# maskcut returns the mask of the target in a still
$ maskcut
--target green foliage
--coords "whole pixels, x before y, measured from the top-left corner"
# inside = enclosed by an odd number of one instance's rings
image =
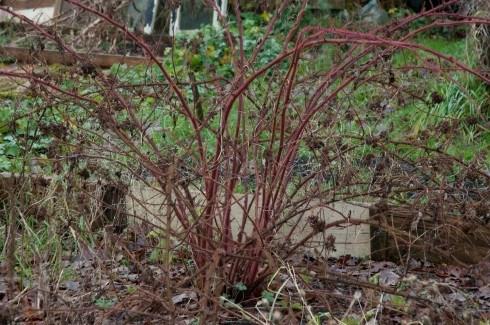
[[[450,154],[467,161],[472,159],[481,153],[490,149],[490,138],[485,130],[485,126],[488,120],[484,111],[485,107],[489,101],[489,97],[482,83],[469,80],[464,80],[452,82],[438,82],[434,79],[431,83],[425,102],[412,103],[400,108],[389,117],[387,121],[397,127],[393,129],[392,135],[393,139],[402,141],[409,137],[426,139],[427,147],[444,149]],[[423,153],[423,151],[407,147],[405,152],[414,158]]]
[[[239,283],[234,284],[234,289],[240,292],[246,291],[247,290],[247,286],[242,282],[237,282]]]
[[[308,323],[308,325],[312,325],[323,324],[324,321],[327,321],[332,318],[332,315],[328,312],[320,312],[314,316],[314,319],[310,319]]]
[[[62,275],[61,280],[64,281],[76,280],[77,275],[74,269],[70,267],[67,267],[62,270]]]
[[[127,286],[126,290],[128,294],[134,294],[137,290],[138,289],[134,286],[131,285]]]
[[[164,235],[163,231],[152,230],[147,236],[152,239],[157,241],[157,243],[152,249],[149,256],[149,263],[162,263],[167,265],[171,262],[173,258],[173,254],[167,250],[167,240]]]
[[[347,316],[347,317],[341,320],[341,324],[344,325],[360,325],[362,323],[360,319],[354,316]]]
[[[173,75],[177,77],[186,77],[187,71],[193,71],[199,79],[204,78],[211,78],[213,73],[218,77],[231,78],[233,70],[232,57],[237,57],[232,52],[225,34],[223,30],[215,28],[211,26],[205,26],[194,34],[183,34],[178,37],[174,48],[167,49],[164,56],[164,64]],[[267,15],[258,15],[251,13],[242,13],[244,33],[243,38],[243,45],[245,54],[248,58],[255,49],[264,35],[266,22],[269,19]],[[257,67],[263,66],[269,62],[282,50],[282,45],[277,35],[268,39],[258,57],[257,63]],[[237,39],[239,33],[235,22],[231,22],[230,30],[233,36]]]
[[[6,171],[19,172],[23,165],[23,162],[35,157],[38,158],[46,158],[45,153],[52,142],[53,138],[42,133],[40,129],[41,124],[47,125],[51,123],[57,123],[59,119],[54,111],[50,107],[46,107],[38,113],[32,114],[27,113],[38,108],[43,108],[42,100],[38,99],[25,98],[15,101],[8,99],[0,102],[0,171]]]
[[[109,309],[115,305],[117,301],[113,299],[103,297],[99,297],[101,298],[96,299],[94,303],[98,308],[103,309]]]
[[[453,137],[446,151],[467,160],[488,149],[490,144],[490,137],[482,126],[485,121],[475,124],[465,122],[485,116],[483,109],[489,100],[484,85],[470,80],[459,80],[455,83],[428,77],[430,92],[424,96],[429,103],[431,93],[440,93],[444,100],[434,105],[427,105],[421,102],[404,104],[387,117],[383,124],[396,126],[389,136],[395,140],[417,135],[440,126],[444,121],[454,119],[461,121],[461,130],[458,135]],[[230,78],[233,70],[232,54],[223,31],[206,25],[196,33],[179,35],[173,47],[165,52],[163,64],[177,81],[188,81],[190,72],[194,73],[198,82],[218,77]],[[39,133],[37,120],[34,116],[16,119],[23,113],[43,105],[42,100],[23,97],[16,101],[3,99],[0,106],[0,171],[20,171],[24,158],[46,158],[46,153],[53,141],[52,136]],[[152,96],[134,97],[131,103],[140,109],[136,111],[140,120],[154,121],[149,133],[162,152],[174,153],[178,156],[187,156],[193,144],[190,139],[193,132],[189,121],[176,115],[173,108],[165,106]],[[293,6],[286,10],[258,57],[256,68],[265,65],[281,51],[284,38],[292,25],[298,8]],[[109,73],[123,83],[138,84],[164,81],[162,73],[154,66],[128,67],[124,65],[114,65]],[[266,11],[260,14],[245,12],[242,16],[244,31],[243,43],[246,56],[250,55],[265,32],[265,27],[272,15]],[[413,40],[417,43],[460,59],[466,59],[466,43],[462,40],[454,40],[431,34]],[[312,57],[321,57],[321,60],[300,60],[299,75],[309,75],[329,68],[332,62],[336,48],[327,45],[315,53],[311,53]],[[82,93],[97,101],[102,101],[103,97],[88,80],[81,77],[77,80],[66,77],[60,86],[66,90],[80,89]],[[207,155],[212,156],[216,141],[216,131],[219,127],[219,115],[215,115],[201,131],[201,135],[206,145]],[[354,107],[367,107],[375,90],[369,87],[360,87],[348,98],[339,97],[339,101],[351,101]],[[400,51],[393,56],[392,63],[394,67],[410,63],[416,64],[431,57],[425,53],[417,55],[407,51]],[[71,116],[61,116],[56,107],[48,107],[41,121],[47,125],[70,124]],[[207,87],[198,86],[204,110],[208,112],[215,104],[216,93]],[[350,119],[338,124],[337,134],[341,135],[362,134],[356,120]],[[303,24],[324,24],[328,21],[315,15],[313,11],[307,11]],[[259,94],[267,92],[268,82],[267,78],[258,80],[251,88]],[[315,156],[303,142],[297,155],[305,160]],[[365,131],[376,133],[378,121],[366,119]],[[423,151],[407,147],[401,152],[413,158],[422,155]],[[365,145],[353,151],[360,157],[376,150]],[[194,100],[191,86],[181,86],[191,106]],[[79,107],[63,107],[76,116],[83,116],[83,110]],[[435,148],[448,139],[435,138],[427,143]],[[236,21],[231,20],[230,29],[235,38],[239,36]],[[88,119],[82,126],[88,129],[98,127],[93,120]],[[115,117],[123,124],[128,118],[124,110]],[[264,131],[258,135],[264,141],[271,135]],[[230,129],[235,125],[235,114],[231,114]],[[393,12],[392,15],[406,15],[402,12]],[[294,100],[303,106],[298,95]],[[49,172],[49,166],[43,166],[45,172]],[[239,185],[238,191],[244,191],[243,185]],[[128,160],[126,156],[117,159]]]
[[[489,145],[487,132],[481,132],[480,125],[468,125],[464,122],[470,117],[476,118],[488,99],[483,85],[472,81],[461,80],[462,84],[434,78],[428,78],[430,92],[425,95],[429,104],[433,93],[441,93],[443,102],[433,105],[428,105],[422,102],[402,104],[382,122],[387,127],[391,125],[395,126],[391,132],[390,137],[395,140],[417,135],[425,130],[435,129],[443,120],[454,119],[461,120],[463,132],[454,138],[448,150],[458,156],[469,160]],[[189,72],[194,73],[198,82],[219,77],[228,78],[232,75],[233,67],[231,60],[232,54],[222,30],[206,26],[194,34],[180,35],[172,49],[168,49],[164,56],[164,65],[177,80],[189,80]],[[148,117],[159,121],[159,131],[152,133],[153,140],[160,146],[163,152],[175,152],[179,155],[186,155],[190,144],[188,140],[193,131],[188,120],[181,118],[176,118],[170,107],[163,107],[155,103],[152,98],[148,97],[135,104],[142,108],[138,112],[143,120]],[[455,57],[462,60],[466,59],[465,40],[452,40],[435,34],[417,38],[415,42],[429,48]],[[244,29],[244,46],[246,55],[250,55],[264,31],[264,27],[270,16],[266,13],[259,15],[252,13],[244,13],[242,17]],[[160,72],[153,68],[129,68],[122,66],[114,66],[110,72],[122,80],[134,83],[140,83],[164,80]],[[265,45],[260,54],[257,66],[265,64],[281,51],[284,32],[281,28],[290,27],[294,17],[288,16],[288,9],[274,31],[274,35]],[[336,48],[328,46],[320,49],[318,53],[311,53],[315,57],[322,57],[322,60],[302,60],[298,69],[301,75],[308,75],[327,69],[331,65]],[[385,90],[368,87],[360,87],[346,98],[339,94],[339,101],[349,101],[353,107],[369,107],[372,95]],[[366,130],[375,134],[379,125],[378,120],[365,120],[364,130],[360,129],[355,119],[347,119],[338,125],[338,135],[359,134]],[[429,54],[422,52],[416,55],[408,51],[399,51],[393,56],[392,63],[394,67],[410,64],[416,65],[430,58]],[[216,131],[219,125],[218,114],[201,131],[209,155],[213,154]],[[198,85],[204,109],[206,113],[214,104],[215,92]],[[258,94],[267,91],[267,81],[258,80],[252,87]],[[298,155],[306,160],[314,154],[302,143]],[[424,152],[413,148],[406,148],[406,154],[414,158]],[[193,98],[190,86],[182,86],[191,105]],[[411,83],[408,78],[421,76],[409,75],[401,77],[400,82]],[[238,33],[236,23],[231,21],[231,30],[235,37]],[[437,138],[430,145],[436,147],[445,139]],[[374,149],[365,146],[360,148],[363,155]],[[263,132],[258,136],[266,141],[271,135]],[[316,18],[307,12],[309,22],[314,22]],[[234,126],[233,113],[230,127]],[[367,113],[360,110],[361,115]]]
[[[380,273],[377,273],[373,275],[368,279],[369,283],[376,285],[379,285],[380,277]]]
[[[262,294],[262,298],[266,300],[269,304],[271,304],[273,303],[275,298],[275,294],[274,293],[267,290],[263,290],[261,296]]]
[[[416,69],[408,73],[395,73],[395,86],[405,90],[411,94],[417,94],[420,98],[397,96],[387,94],[385,86],[377,87],[373,84],[361,86],[347,96],[340,96],[339,101],[344,103],[343,110],[353,109],[357,114],[356,119],[342,119],[338,124],[338,134],[347,136],[354,135],[361,137],[366,132],[375,136],[384,132],[387,139],[403,142],[417,141],[429,148],[438,149],[468,162],[481,155],[489,157],[486,153],[490,148],[490,136],[488,136],[488,104],[490,100],[486,85],[472,77],[459,73],[445,75],[444,79],[425,69]],[[453,57],[469,65],[473,59],[467,55],[465,39],[452,39],[435,34],[417,38],[413,42]],[[407,65],[422,66],[429,60],[434,60],[431,55],[422,51],[415,52],[404,50],[396,53],[387,64],[394,71],[399,67]],[[430,155],[425,149],[412,146],[388,146],[387,147],[410,161]],[[369,154],[379,155],[379,150],[370,146],[359,146],[356,150],[353,158],[364,157]],[[443,62],[434,62],[435,66],[444,68]],[[422,86],[414,80],[424,80]],[[355,140],[349,140],[354,144],[360,144]],[[373,108],[384,112],[373,112]],[[361,121],[364,128],[358,127]],[[490,157],[486,161],[490,166]]]
[[[453,39],[442,37],[439,35],[424,35],[416,38],[413,42],[427,48],[444,54],[448,56],[451,56],[459,60],[465,61],[468,57],[466,49],[466,44],[465,40],[459,39]],[[412,63],[419,63],[432,57],[428,52],[420,51],[415,54],[415,52],[407,50],[403,50],[396,53],[393,58],[393,65],[396,67],[400,67]]]
[[[32,277],[37,268],[42,264],[49,267],[48,271],[57,276],[59,275],[62,270],[67,272],[66,277],[74,275],[68,270],[63,270],[61,261],[63,249],[63,243],[54,223],[43,222],[39,222],[34,218],[21,218],[23,232],[17,240],[16,256],[16,271],[23,283],[27,283]]]
[[[299,275],[303,281],[307,284],[311,284],[313,280],[313,278],[310,274],[303,273],[299,274]]]
[[[403,296],[395,295],[388,295],[388,298],[389,300],[393,305],[394,306],[399,309],[402,310],[406,311],[408,309],[408,305],[409,305],[407,301]]]

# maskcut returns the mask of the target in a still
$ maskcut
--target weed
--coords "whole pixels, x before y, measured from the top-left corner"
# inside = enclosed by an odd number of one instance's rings
[[[110,309],[116,302],[116,300],[102,297],[95,300],[94,303],[98,308],[105,309]]]

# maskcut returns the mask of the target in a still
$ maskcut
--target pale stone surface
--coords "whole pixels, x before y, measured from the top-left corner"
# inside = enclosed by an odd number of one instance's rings
[[[353,256],[364,257],[369,256],[371,252],[370,235],[370,226],[364,224],[330,228],[323,233],[315,236],[307,243],[307,247],[325,256],[339,256],[349,254]],[[309,234],[312,229],[309,223],[310,216],[317,216],[327,224],[349,216],[353,219],[369,219],[369,213],[368,208],[350,203],[339,202],[325,207],[315,207],[308,211],[300,218],[295,218],[290,221],[277,232],[275,238],[279,240],[289,233],[292,227],[297,224],[292,238],[293,244],[299,241]],[[134,216],[136,221],[147,221],[158,226],[164,226],[166,222],[166,208],[163,202],[163,196],[157,186],[151,186],[136,182],[130,189],[127,201],[128,212]],[[243,204],[246,196],[241,195],[236,203],[232,205],[232,232],[235,237],[238,233],[243,214]],[[329,235],[335,236],[335,252],[325,252],[324,244]],[[177,230],[181,227],[176,220],[172,220],[172,229]],[[246,233],[250,234],[253,226],[251,222],[247,222]],[[250,219],[255,213],[256,205],[252,205],[250,212]],[[198,201],[202,194],[193,193]]]
[[[37,23],[42,24],[49,22],[54,16],[55,11],[55,7],[53,6],[51,7],[45,7],[29,9],[16,10],[16,14],[22,15],[31,20]],[[4,11],[0,11],[0,22],[8,21],[13,18],[10,14]],[[14,17],[14,21],[18,21],[18,19]]]

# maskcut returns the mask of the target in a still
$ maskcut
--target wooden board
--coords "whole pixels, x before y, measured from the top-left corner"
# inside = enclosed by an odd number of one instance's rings
[[[59,16],[63,0],[27,0],[23,1],[5,0],[0,0],[0,6],[10,7],[16,14],[23,16],[39,24],[48,24],[52,22],[54,18]],[[8,21],[18,23],[24,23],[19,18],[15,17],[7,12],[0,9],[0,22]]]
[[[434,263],[465,264],[476,264],[490,254],[490,225],[473,223],[460,217],[446,217],[444,221],[437,223],[427,217],[419,219],[415,216],[407,215],[391,206],[381,213],[375,211],[375,204],[369,214],[374,223],[372,227],[372,259],[381,261],[390,260],[400,263],[406,262],[406,255],[419,260],[427,260]]]
[[[4,208],[0,209],[0,220],[5,219],[10,208],[21,208],[26,215],[32,216],[40,221],[62,214],[65,219],[68,210],[72,218],[85,218],[93,231],[112,223],[114,231],[119,232],[127,226],[126,210],[124,201],[126,190],[124,186],[97,181],[69,179],[62,179],[40,174],[24,174],[0,172],[0,205]],[[66,188],[72,189],[68,192]]]
[[[370,234],[370,226],[367,224],[331,227],[323,233],[319,233],[309,240],[304,246],[306,250],[319,252],[324,258],[341,256],[348,254],[359,257],[369,257],[371,253]],[[303,216],[291,219],[278,230],[275,236],[278,244],[294,228],[291,243],[295,244],[305,238],[312,230],[309,217],[316,216],[327,223],[333,222],[341,219],[341,215],[350,216],[354,219],[362,219],[367,221],[369,217],[369,209],[353,203],[343,202],[338,202],[325,207],[315,207],[305,212]],[[167,207],[164,197],[159,189],[158,184],[150,183],[135,182],[129,188],[126,204],[129,216],[133,216],[133,222],[146,222],[163,228],[167,222]],[[232,233],[235,237],[239,232],[242,218],[245,195],[237,196],[237,203],[232,203],[231,212]],[[324,250],[324,245],[328,236],[333,236],[335,240],[335,251]],[[179,222],[174,218],[171,222],[172,229],[178,233],[183,231]],[[192,195],[196,197],[196,202],[204,202],[204,197],[198,198],[203,195],[194,191]],[[244,229],[248,234],[252,234],[252,226],[249,221]],[[250,211],[250,217],[254,218],[255,204]]]
[[[33,52],[29,49],[25,48],[11,47],[6,46],[4,47],[0,47],[0,56],[14,57],[19,63],[37,63],[41,62],[49,65],[54,64],[71,65],[75,65],[80,63],[74,56],[68,53],[63,53],[58,51],[46,50]],[[90,56],[90,63],[101,68],[108,68],[115,64],[125,64],[129,65],[150,64],[151,60],[147,57],[135,56],[129,56],[105,54],[89,53],[77,53],[83,57]]]
[[[55,6],[60,1],[56,0],[4,0],[0,2],[1,5],[13,8],[15,10],[19,10],[36,8],[49,7]]]
[[[311,1],[309,4],[310,8],[316,9],[327,10],[342,10],[346,8],[346,4],[345,0],[320,0],[316,1]]]

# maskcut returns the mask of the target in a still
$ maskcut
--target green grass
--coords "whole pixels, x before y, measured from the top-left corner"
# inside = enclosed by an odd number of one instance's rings
[[[389,115],[383,123],[394,126],[389,138],[399,141],[426,138],[429,147],[441,148],[448,153],[468,162],[479,155],[485,155],[487,163],[490,167],[490,157],[487,153],[490,149],[490,138],[487,125],[488,107],[490,100],[487,88],[483,83],[470,76],[459,73],[451,73],[448,78],[442,78],[426,71],[420,71],[405,75],[401,72],[398,82],[414,92],[422,96],[425,101],[413,100],[402,105],[394,105],[394,112]],[[418,37],[417,43],[458,59],[471,66],[472,59],[466,48],[466,39],[450,39],[440,36]],[[420,65],[433,56],[426,53],[413,53],[405,50],[393,56],[393,66],[402,66],[407,64]],[[364,107],[372,96],[383,91],[368,86],[355,97],[358,103],[357,107]],[[426,154],[423,150],[405,147],[397,149],[408,158],[413,159]],[[448,132],[440,132],[446,128]]]
[[[465,39],[453,39],[444,37],[437,35],[431,35],[427,36],[420,36],[413,40],[412,42],[449,56],[451,56],[459,60],[466,61],[468,60],[467,45]],[[394,67],[399,67],[414,63],[419,63],[424,60],[429,58],[433,58],[432,54],[425,52],[418,52],[417,55],[411,50],[403,50],[394,55],[393,60]]]

